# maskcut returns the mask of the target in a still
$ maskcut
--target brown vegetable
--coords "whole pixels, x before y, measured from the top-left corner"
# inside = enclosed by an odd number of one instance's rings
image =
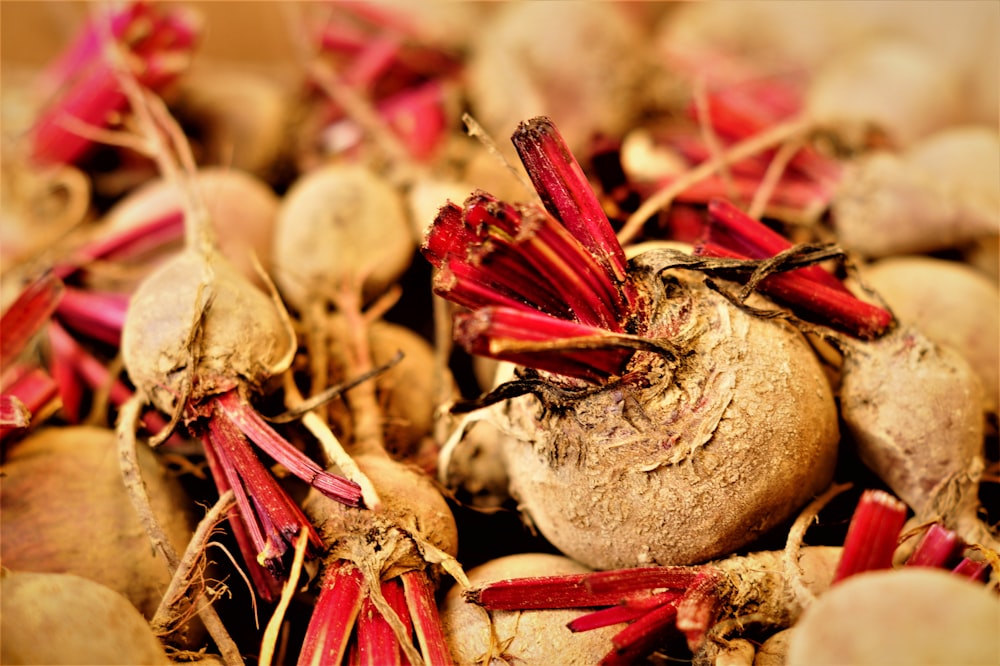
[[[858,574],[833,587],[805,612],[790,637],[787,662],[790,666],[824,664],[880,665],[890,663],[923,664],[990,664],[1000,662],[1000,644],[996,639],[1000,618],[1000,603],[994,591],[945,571],[930,568],[909,567]]]
[[[120,594],[98,583],[72,574],[15,572],[4,570],[0,578],[0,632],[4,635],[0,648],[0,660],[5,664],[98,665],[171,664],[164,650],[139,612]]]
[[[118,463],[116,434],[111,430],[92,426],[64,427],[51,426],[41,430],[10,448],[3,469],[4,477],[0,495],[0,556],[5,567],[20,571],[75,574],[100,583],[125,596],[146,617],[151,619],[171,578],[166,563],[157,557],[126,493]],[[192,533],[189,497],[147,446],[137,451],[151,504],[176,550],[183,551]]]
[[[462,586],[456,585],[449,590],[441,605],[441,614],[452,655],[458,664],[486,663],[491,664],[511,663],[542,666],[555,663],[584,665],[597,663],[611,648],[611,638],[619,628],[614,626],[586,632],[573,632],[565,625],[588,611],[576,609],[509,611],[487,611],[464,599]],[[481,585],[500,580],[588,572],[586,567],[564,556],[542,553],[522,553],[499,558],[480,565],[468,572],[470,585]]]
[[[643,324],[648,338],[665,340],[677,351],[675,360],[650,355],[633,367],[629,376],[642,377],[545,404],[533,398],[519,398],[502,417],[521,440],[506,451],[512,492],[528,519],[564,553],[597,569],[659,564],[690,564],[725,555],[747,544],[788,517],[831,481],[839,436],[831,389],[815,356],[802,336],[787,325],[750,316],[691,276],[679,271],[657,276],[657,266],[643,265],[641,256],[635,269],[652,313]]]

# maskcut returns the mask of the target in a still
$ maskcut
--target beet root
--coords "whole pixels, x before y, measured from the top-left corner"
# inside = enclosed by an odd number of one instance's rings
[[[784,520],[831,482],[839,437],[835,403],[826,377],[805,339],[789,326],[749,315],[681,271],[658,276],[655,266],[644,266],[641,256],[632,265],[649,307],[643,338],[668,340],[677,351],[673,360],[645,352],[636,354],[622,381],[547,405],[534,398],[518,398],[502,415],[503,427],[518,435],[506,453],[512,492],[529,520],[562,552],[595,569],[621,568],[652,564],[689,564],[728,555]]]
[[[0,555],[5,566],[18,571],[74,574],[100,583],[125,596],[146,618],[152,618],[171,579],[166,563],[157,558],[127,495],[119,467],[115,432],[104,428],[83,426],[43,429],[13,447],[4,465],[4,481],[0,498],[0,517],[2,521]],[[176,549],[183,550],[192,534],[188,498],[176,480],[168,476],[148,447],[137,450],[151,505]]]
[[[465,576],[454,557],[457,551],[457,526],[445,500],[427,476],[386,456],[383,452],[358,455],[357,466],[371,479],[381,499],[379,509],[351,509],[311,491],[302,506],[318,528],[327,547],[324,568],[313,612],[298,660],[298,664],[337,663],[348,653],[371,654],[371,663],[385,663],[405,656],[407,663],[448,664],[450,660],[434,596],[435,564],[465,583]]]
[[[427,561],[421,551],[421,543],[426,543],[453,557],[457,553],[458,535],[454,519],[443,497],[424,474],[385,456],[367,454],[357,457],[357,465],[372,481],[382,502],[382,509],[376,512],[348,507],[312,490],[303,503],[303,509],[316,526],[328,547],[327,558],[339,558],[354,562],[364,571],[373,569],[386,579],[410,569],[425,568]]]
[[[71,574],[16,572],[4,571],[0,579],[0,631],[3,635],[0,660],[5,664],[171,664],[163,648],[139,612],[120,594],[96,582]]]
[[[228,390],[239,380],[252,390],[258,390],[288,364],[294,341],[287,318],[267,294],[250,284],[225,257],[217,253],[202,254],[192,249],[174,256],[144,280],[132,297],[122,336],[122,354],[130,379],[163,412],[174,413],[177,401],[192,400]]]
[[[790,634],[787,664],[829,664],[944,663],[985,664],[1000,662],[1000,643],[996,639],[996,628],[1000,623],[1000,602],[993,591],[948,572],[925,567],[905,567],[900,569],[862,573],[840,583],[820,597],[804,614]]]
[[[841,413],[861,458],[914,512],[918,521],[940,520],[967,541],[994,547],[997,541],[978,517],[978,485],[983,472],[984,402],[982,383],[968,362],[953,348],[936,345],[915,329],[902,325],[881,339],[851,346],[845,351],[840,392]]]
[[[980,378],[983,386],[986,412],[996,412],[1000,403],[1000,346],[996,343],[1000,337],[1000,289],[997,282],[966,263],[918,255],[886,258],[865,266],[861,274],[865,283],[883,298],[899,320],[914,327],[938,345],[949,345],[961,353]]]

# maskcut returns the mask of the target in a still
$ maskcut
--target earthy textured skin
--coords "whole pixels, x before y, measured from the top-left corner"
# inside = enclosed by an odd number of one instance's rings
[[[923,253],[959,247],[979,239],[995,237],[998,232],[995,201],[983,200],[942,182],[936,175],[907,161],[906,156],[884,150],[869,152],[847,165],[831,208],[837,242],[851,253],[874,258],[897,255]]]
[[[290,304],[303,311],[312,299],[325,297],[341,283],[357,280],[367,298],[375,297],[398,280],[409,266],[416,248],[416,241],[400,193],[388,182],[363,165],[331,164],[316,169],[299,178],[283,197],[276,224],[272,257],[275,267],[275,280]]]
[[[376,573],[384,580],[413,569],[425,569],[431,559],[421,551],[421,540],[452,557],[458,553],[458,530],[453,516],[444,498],[426,474],[382,455],[367,454],[356,457],[358,466],[374,485],[382,503],[381,511],[347,507],[311,489],[303,503],[303,510],[319,531],[328,547],[328,558],[349,560],[363,571]]]
[[[819,126],[833,129],[840,140],[854,146],[863,146],[867,135],[874,129],[884,133],[892,144],[906,146],[935,131],[959,121],[962,116],[962,97],[954,66],[921,45],[902,39],[883,38],[865,41],[845,50],[819,67],[810,83],[804,103],[807,116]]]
[[[912,327],[902,326],[877,341],[852,345],[845,354],[840,391],[841,414],[863,461],[914,511],[918,520],[941,520],[969,541],[995,546],[996,542],[976,516],[978,484],[982,474],[984,425],[982,387],[973,369],[955,349],[936,345]]]
[[[640,31],[617,6],[600,3],[567,4],[526,2],[505,4],[494,15],[486,35],[474,42],[469,64],[468,91],[474,117],[493,136],[509,136],[523,119],[543,115],[559,118],[559,131],[573,150],[582,149],[595,131],[618,135],[626,130],[643,93],[650,93],[655,77],[645,67],[640,50],[630,46],[642,38]],[[557,31],[547,26],[560,26]]]
[[[633,261],[632,270],[648,303],[645,337],[665,339],[678,348],[676,363],[652,353],[639,352],[629,367],[650,383],[613,383],[596,393],[572,399],[546,410],[535,397],[527,396],[509,402],[498,421],[517,436],[507,452],[511,489],[527,519],[562,552],[597,570],[653,564],[691,564],[730,554],[794,514],[802,505],[824,489],[832,479],[839,437],[836,408],[831,388],[816,357],[800,333],[784,323],[752,317],[703,285],[699,275],[674,271],[662,279],[644,256]]]
[[[157,557],[126,493],[119,468],[116,436],[112,430],[90,426],[46,427],[12,447],[3,467],[3,484],[0,488],[0,557],[5,567],[20,571],[71,573],[99,582],[126,596],[148,619],[152,617],[171,578],[165,562]],[[176,550],[183,552],[192,533],[190,503],[176,479],[168,475],[148,447],[138,447],[137,453],[152,507]]]
[[[4,571],[0,580],[0,633],[3,637],[0,647],[0,662],[6,665],[24,664],[69,665],[90,664],[155,665],[171,663],[161,645],[141,614],[120,594],[96,582],[71,574],[16,572]]]
[[[267,182],[244,171],[229,166],[223,167],[204,166],[195,171],[193,180],[203,198],[214,229],[220,252],[228,258],[246,278],[263,287],[260,276],[251,254],[265,270],[270,270],[271,240],[280,199]],[[114,205],[102,220],[107,233],[118,233],[151,221],[171,211],[181,210],[185,196],[184,190],[171,180],[162,178],[149,181],[133,190]],[[180,244],[166,248],[159,248],[154,256],[144,258],[143,265],[150,268],[165,257],[179,250]]]
[[[622,624],[574,634],[564,625],[589,611],[585,609],[513,611],[496,611],[490,614],[480,607],[465,600],[462,586],[456,585],[450,589],[441,605],[441,617],[453,658],[458,666],[516,664],[520,666],[549,666],[556,664],[587,666],[598,663],[612,648],[611,637],[621,629]],[[569,558],[553,554],[522,553],[495,559],[470,570],[468,576],[471,585],[476,586],[500,580],[547,575],[585,573],[590,570]],[[492,615],[493,639],[489,620]]]
[[[251,284],[220,253],[212,252],[205,256],[190,249],[171,258],[145,280],[132,296],[122,335],[122,356],[131,381],[163,412],[173,413],[177,399],[184,396],[194,400],[233,388],[238,382],[256,390],[273,376],[294,343],[286,319],[269,295]]]

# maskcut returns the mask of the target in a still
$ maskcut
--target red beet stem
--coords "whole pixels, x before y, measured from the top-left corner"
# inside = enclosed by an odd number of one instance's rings
[[[458,317],[459,338],[469,351],[599,384],[622,371],[633,353],[622,346],[614,349],[600,344],[609,333],[623,333],[638,307],[638,295],[625,273],[625,256],[589,182],[551,121],[543,117],[521,124],[512,139],[546,207],[529,204],[509,205],[482,191],[473,192],[461,209],[451,202],[441,208],[420,249],[437,270],[434,285],[436,294],[474,311]],[[518,348],[518,343],[539,343],[532,350]]]
[[[93,140],[68,127],[68,122],[74,121],[88,127],[104,128],[108,120],[126,107],[126,97],[117,86],[117,74],[109,65],[99,65],[60,98],[56,105],[42,113],[32,129],[32,159],[43,164],[69,164],[78,162],[87,155],[94,146]]]
[[[792,247],[792,243],[760,221],[753,218],[727,200],[719,197],[708,202],[711,235],[711,239],[720,245],[754,259],[764,259],[772,257]],[[850,293],[837,278],[820,266],[810,266],[796,269],[794,273],[831,288],[847,293]]]
[[[48,335],[51,351],[47,363],[48,370],[58,389],[61,416],[69,423],[80,423],[82,419],[82,411],[86,391],[81,382],[78,370],[80,356],[83,352],[65,331],[50,325]],[[65,337],[58,334],[64,333]]]
[[[120,346],[121,334],[128,307],[128,295],[118,293],[89,291],[68,286],[56,310],[59,319],[75,331],[100,342],[116,347]]]
[[[107,388],[109,400],[116,406],[120,406],[132,395],[132,391],[121,381],[112,378],[106,367],[84,350],[65,329],[53,321],[47,330],[52,356],[53,372],[60,377],[59,386],[65,410],[70,421],[76,422],[78,418],[77,408],[79,400],[78,380],[82,380],[93,390]]]
[[[644,593],[663,590],[685,590],[705,576],[701,567],[683,566],[654,566],[597,572],[587,575],[587,586],[596,594],[603,594],[613,591],[617,592],[623,598],[632,594]]]
[[[759,133],[778,123],[783,122],[799,114],[802,108],[799,92],[788,82],[775,79],[762,79],[744,85],[712,90],[708,96],[708,114],[713,129],[728,140],[742,140]],[[822,155],[808,145],[797,152],[790,162],[790,166],[826,186],[835,184],[840,178],[841,169],[837,162]],[[690,115],[697,117],[697,111],[693,106],[689,111]]]
[[[414,629],[425,663],[446,666],[453,663],[446,639],[435,599],[435,592],[425,571],[421,570],[411,570],[401,575],[401,579],[407,608],[412,619]]]
[[[247,524],[242,517],[240,504],[236,503],[227,512],[230,529],[240,551],[254,588],[264,601],[271,602],[279,598],[282,590],[282,581],[271,571],[260,564],[257,560],[257,550],[253,544]],[[225,467],[214,446],[207,438],[203,437],[206,461],[220,496],[232,489],[235,494],[246,494],[241,483],[236,488],[230,485],[227,475],[227,469],[232,466],[227,462]]]
[[[50,320],[65,292],[65,287],[58,277],[49,272],[27,285],[0,318],[0,329],[4,333],[0,338],[0,369],[9,367],[12,362],[24,349],[32,338]]]
[[[80,48],[71,49],[66,58],[58,60],[56,79],[65,89],[42,113],[31,131],[31,156],[40,163],[77,163],[87,156],[94,145],[93,140],[81,134],[66,121],[71,120],[89,127],[105,128],[110,120],[127,107],[127,100],[119,85],[114,67],[103,58],[103,35],[97,30],[95,47],[98,53],[93,53],[86,32],[97,27],[92,25],[86,29]],[[136,78],[142,86],[156,90],[174,80],[189,64],[186,54],[191,50],[200,30],[197,22],[182,8],[163,14],[155,13],[122,19],[120,45],[128,50],[140,64],[134,68]],[[71,62],[68,58],[82,58],[77,62]]]
[[[5,393],[0,396],[0,436],[5,435],[9,432],[25,429],[30,425],[31,417],[31,412],[27,407],[16,395]]]
[[[483,192],[476,192],[467,199],[460,214],[456,206],[444,206],[424,242],[423,253],[439,269],[435,279],[436,293],[470,309],[492,305],[522,306],[563,318],[606,326],[612,330],[620,330],[614,307],[614,287],[596,280],[601,271],[593,257],[555,220],[538,209],[525,209],[501,202]]]
[[[632,664],[653,652],[672,633],[678,630],[684,633],[693,651],[703,642],[705,634],[717,618],[722,603],[719,595],[720,573],[712,567],[661,566],[555,576],[532,577],[499,581],[465,591],[468,600],[490,610],[538,610],[564,608],[610,607],[581,616],[567,625],[572,631],[584,631],[620,622],[631,622],[613,638],[614,647],[601,664]]]
[[[399,38],[393,35],[381,34],[366,38],[360,45],[360,49],[353,56],[341,75],[341,79],[345,84],[365,90],[373,89],[379,77],[385,74],[399,55],[401,44]]]
[[[646,608],[639,608],[626,604],[621,604],[594,611],[578,617],[567,624],[567,628],[574,632],[582,632],[633,621],[650,611]]]
[[[306,632],[297,663],[301,666],[338,666],[343,663],[353,629],[362,605],[363,575],[354,565],[341,560],[326,565],[319,593]]]
[[[364,49],[367,43],[371,38],[366,32],[352,25],[340,21],[326,23],[322,26],[316,37],[317,45],[321,51],[353,56]]]
[[[477,229],[488,247],[504,248],[526,265],[541,275],[548,287],[560,295],[580,322],[617,331],[622,330],[621,324],[628,312],[619,301],[621,292],[587,248],[559,221],[540,208],[532,205],[515,206],[501,202],[475,198],[468,202],[465,209],[466,223]],[[524,296],[528,296],[538,287],[533,283],[525,286]]]
[[[29,427],[43,415],[56,400],[59,394],[57,383],[42,369],[24,364],[16,364],[12,367],[4,366],[3,391],[0,395],[0,441],[6,439],[10,434],[21,431]]]
[[[40,77],[46,89],[54,90],[68,83],[86,68],[103,57],[102,53],[104,36],[103,29],[97,21],[105,21],[113,38],[124,43],[134,42],[150,29],[153,9],[148,2],[133,2],[108,16],[89,17],[72,41],[57,58],[48,64]]]
[[[537,288],[530,292],[531,300],[527,301],[521,294],[527,289],[518,289],[516,285],[532,284],[532,272],[503,256],[498,252],[487,254],[483,252],[474,263],[460,261],[452,257],[438,270],[433,279],[433,287],[436,294],[470,310],[494,306],[515,309],[535,310],[565,320],[574,320],[573,314],[565,302],[560,300],[558,295],[546,288],[544,280],[536,275],[533,281]]]
[[[78,378],[92,391],[107,390],[108,401],[116,407],[121,407],[134,393],[126,384],[117,377],[113,377],[106,366],[82,347],[58,322],[51,322],[47,330],[52,353],[52,364],[60,366],[60,375],[67,382],[59,381],[59,387],[64,403],[72,404],[74,400],[66,395],[74,392],[66,382],[75,385]],[[148,431],[155,434],[167,426],[167,422],[160,413],[154,410],[147,410],[143,416],[143,423]],[[175,443],[181,439],[176,435]]]
[[[760,179],[735,174],[730,180],[717,176],[709,176],[696,182],[677,194],[675,202],[693,204],[706,204],[715,199],[733,196],[738,200],[751,201],[761,185]],[[813,183],[796,179],[784,178],[777,183],[768,200],[768,211],[792,210],[806,213],[823,210],[829,199],[825,192]],[[668,176],[657,180],[654,187],[650,188],[652,192],[668,187],[678,177]]]
[[[587,631],[615,624],[630,622],[666,604],[676,601],[682,597],[684,593],[677,591],[669,591],[649,595],[648,597],[640,597],[630,598],[614,606],[595,611],[579,617],[567,624],[567,628],[574,632]]]
[[[953,573],[974,582],[986,582],[988,574],[991,567],[989,563],[985,561],[978,561],[965,557],[952,570]]]
[[[609,337],[609,333],[602,329],[584,325],[528,310],[499,307],[485,307],[470,313],[461,313],[455,317],[455,339],[470,353],[494,358],[592,382],[600,382],[613,375],[620,374],[631,355],[631,350],[619,348],[596,349],[580,348],[554,348],[537,351],[519,351],[517,343],[546,342],[570,344],[575,340],[596,340]]]
[[[717,622],[722,604],[719,590],[722,583],[721,574],[718,570],[706,566],[700,573],[698,579],[689,586],[681,600],[677,604],[677,628],[685,635],[688,646],[693,651],[697,651],[704,642],[706,633]]]
[[[221,404],[217,400],[209,419],[206,445],[213,447],[230,488],[234,491],[236,502],[254,547],[256,560],[280,578],[285,574],[284,555],[293,545],[303,526],[307,527],[311,554],[316,555],[324,546],[318,534],[296,503],[292,500],[255,454],[246,438]]]
[[[371,599],[370,595],[364,595],[357,619],[357,649],[350,663],[362,666],[398,666],[401,662],[401,648],[395,632]],[[381,582],[381,593],[392,608],[392,602],[388,600],[398,595],[399,581],[391,580]],[[393,609],[399,617],[398,608]]]
[[[924,533],[914,550],[905,562],[906,566],[917,566],[941,568],[947,568],[960,557],[965,545],[955,532],[938,523],[934,523]]]
[[[518,610],[572,608],[615,605],[636,596],[646,597],[652,591],[684,590],[701,577],[700,570],[694,567],[646,567],[600,572],[522,578],[499,581],[465,591],[467,599],[490,610]]]
[[[184,223],[183,212],[179,209],[159,216],[149,221],[100,238],[75,251],[68,261],[56,265],[53,272],[64,280],[68,278],[89,262],[100,259],[116,259],[138,255],[148,250],[163,247],[173,242],[182,241],[184,233]]]
[[[677,617],[677,609],[673,603],[669,603],[650,612],[624,628],[611,639],[614,647],[599,663],[603,666],[625,666],[636,663],[656,650],[671,633],[675,633],[675,624]]]
[[[827,325],[861,339],[874,339],[886,332],[893,322],[893,317],[888,311],[859,299],[848,293],[828,287],[815,281],[794,274],[799,268],[788,272],[771,274],[759,282],[759,289],[773,298],[790,306],[806,319]],[[695,251],[697,255],[745,259],[752,258],[711,242],[699,244]]]
[[[277,462],[283,465],[293,474],[309,484],[330,498],[349,506],[359,506],[361,502],[361,490],[357,483],[326,471],[293,446],[273,429],[245,400],[235,388],[214,398],[217,407],[241,432]]]
[[[842,555],[833,579],[834,584],[852,575],[867,571],[891,568],[900,533],[905,522],[907,513],[906,505],[902,502],[884,491],[870,489],[863,492],[850,522],[843,547]]]
[[[571,152],[551,119],[543,116],[521,123],[513,134],[512,141],[531,179],[547,210],[563,224],[601,263],[607,272],[605,279],[622,285],[626,283],[626,258],[609,221],[581,166]],[[623,309],[629,309],[631,294],[623,291]]]
[[[430,158],[441,145],[449,128],[449,120],[445,111],[446,91],[442,82],[438,80],[431,80],[403,90],[381,101],[377,106],[377,110],[401,139],[415,160],[425,160]]]
[[[455,255],[460,258],[464,258],[471,247],[478,241],[479,237],[475,230],[465,223],[463,207],[448,200],[439,210],[432,225],[427,229],[420,249],[423,256],[428,261],[436,268],[441,268],[447,258],[451,255]]]

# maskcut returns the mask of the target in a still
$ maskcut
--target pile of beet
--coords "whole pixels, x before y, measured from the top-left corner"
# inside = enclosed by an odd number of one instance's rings
[[[14,664],[746,664],[1000,663],[1000,420],[1000,141],[998,112],[1000,7],[983,2],[867,3],[406,3],[384,1],[259,4],[259,30],[288,38],[281,59],[213,57],[235,7],[192,2],[3,7],[3,31],[56,17],[66,33],[43,58],[3,50],[0,363],[0,662]]]

